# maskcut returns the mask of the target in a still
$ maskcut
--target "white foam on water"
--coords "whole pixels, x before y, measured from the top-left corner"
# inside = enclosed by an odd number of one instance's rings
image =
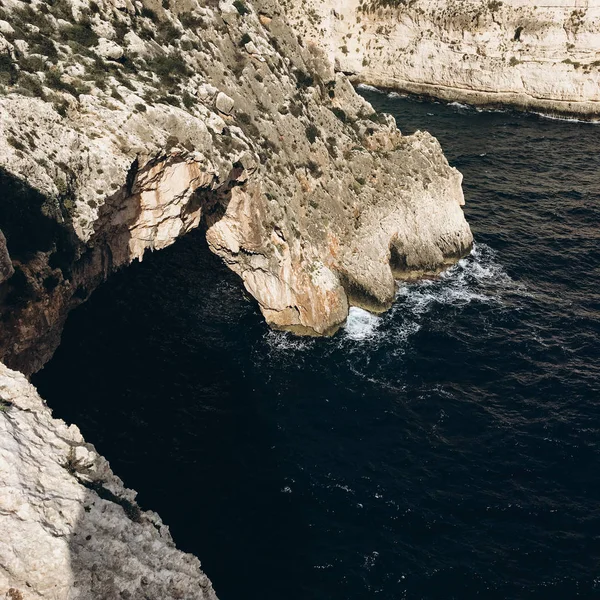
[[[504,270],[494,250],[484,244],[475,244],[470,255],[434,279],[408,283],[400,283],[397,290],[396,300],[390,311],[381,315],[376,315],[357,307],[351,307],[346,323],[335,337],[334,348],[346,354],[353,372],[357,375],[378,381],[378,377],[371,363],[373,357],[372,350],[385,349],[385,355],[390,359],[395,356],[403,356],[410,348],[411,340],[432,317],[431,313],[443,305],[457,309],[475,303],[501,307],[513,299],[514,295],[529,295],[524,286],[512,279]],[[289,361],[301,365],[303,361],[298,361],[298,356],[314,349],[324,341],[319,338],[300,337],[290,333],[270,330],[263,336],[271,359]]]
[[[357,86],[357,90],[361,90],[373,92],[381,94],[382,94],[386,93],[374,86],[362,83]]]
[[[400,283],[397,290],[396,300],[391,310],[380,318],[381,322],[375,332],[377,341],[392,346],[388,352],[394,355],[403,355],[410,342],[410,338],[419,332],[432,310],[443,305],[458,308],[474,303],[503,306],[506,294],[527,294],[524,286],[511,279],[497,259],[496,253],[488,246],[481,244],[475,244],[471,254],[443,273],[438,278],[410,283]]]
[[[352,307],[337,346],[360,359],[356,366],[356,374],[361,375],[365,361],[369,362],[369,354],[355,353],[366,345],[373,349],[384,345],[389,356],[403,356],[409,347],[411,338],[420,331],[432,310],[443,305],[459,308],[474,303],[502,306],[504,296],[509,293],[524,293],[524,287],[511,279],[497,259],[496,253],[489,247],[483,244],[475,244],[469,256],[461,260],[435,279],[399,284],[394,305],[390,311],[378,316],[356,307]]]
[[[315,338],[297,336],[289,332],[272,330],[268,330],[263,337],[269,349],[276,352],[305,351],[313,347],[315,342]]]
[[[363,567],[370,571],[373,566],[374,566],[378,556],[379,556],[379,552],[375,551],[374,551],[369,554],[364,556],[364,560]]]
[[[349,314],[347,320],[344,326],[344,332],[346,337],[352,340],[359,341],[374,338],[378,327],[382,318],[357,307],[350,307]]]
[[[572,117],[568,117],[538,112],[531,113],[534,114],[542,118],[552,120],[568,122],[573,123],[579,123],[595,125],[600,124],[600,120],[596,119],[579,119]]]
[[[335,484],[334,487],[342,490],[346,492],[351,494],[355,494],[354,490],[349,487],[350,486],[345,485]]]
[[[478,107],[474,107],[477,113],[505,113],[510,112],[510,110],[505,108],[498,108]]]
[[[399,285],[397,293],[397,298],[402,300],[402,311],[409,309],[414,315],[421,315],[428,312],[433,304],[443,304],[461,306],[474,302],[502,304],[503,293],[520,291],[524,288],[513,281],[496,259],[496,253],[486,245],[480,244],[475,244],[471,254],[443,273],[437,279]]]
[[[387,96],[387,97],[392,99],[399,98],[406,98],[410,95],[392,91]]]
[[[387,335],[389,341],[393,341],[393,349],[390,349],[389,353],[394,356],[401,356],[405,354],[408,342],[412,336],[416,334],[421,329],[421,325],[418,319],[415,319],[415,315],[409,313],[404,315],[404,319],[400,322],[394,319]],[[393,312],[389,314],[392,316]]]
[[[469,105],[465,104],[456,101],[448,104],[448,106],[450,106],[468,110],[473,110],[473,107]]]

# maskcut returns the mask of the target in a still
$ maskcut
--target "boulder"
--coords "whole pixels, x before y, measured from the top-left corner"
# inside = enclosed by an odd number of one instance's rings
[[[97,55],[102,58],[109,60],[118,60],[123,56],[124,52],[123,48],[113,41],[105,38],[99,38],[98,43],[94,50]]]
[[[234,100],[224,93],[220,92],[216,95],[215,105],[218,111],[226,115],[230,115],[232,111],[235,103]]]

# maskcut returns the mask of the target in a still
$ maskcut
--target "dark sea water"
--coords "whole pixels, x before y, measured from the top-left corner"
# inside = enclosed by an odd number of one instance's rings
[[[600,127],[512,113],[480,113],[464,107],[417,102],[364,92],[377,108],[393,113],[404,133],[426,128],[439,138],[451,163],[463,171],[467,216],[477,240],[473,253],[437,280],[400,286],[394,309],[380,318],[353,309],[347,327],[332,339],[302,339],[269,331],[237,279],[207,250],[200,232],[116,275],[70,317],[57,355],[34,380],[57,416],[77,424],[129,486],[139,491],[140,505],[160,512],[180,548],[197,554],[222,600],[509,599],[600,598]]]

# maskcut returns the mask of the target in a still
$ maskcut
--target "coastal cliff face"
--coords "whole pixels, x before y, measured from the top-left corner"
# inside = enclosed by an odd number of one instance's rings
[[[177,550],[166,527],[155,513],[142,511],[135,502],[135,493],[125,488],[93,446],[84,441],[78,429],[52,417],[50,411],[22,374],[12,371],[0,363],[0,478],[2,482],[0,501],[0,595],[11,600],[27,600],[40,598],[69,599],[149,598],[155,600],[186,598],[214,600],[216,596],[196,557]]]
[[[177,551],[158,516],[139,510],[134,498],[75,428],[53,418],[25,377],[2,364],[29,374],[41,368],[57,347],[66,316],[115,270],[173,243],[191,229],[204,227],[209,245],[241,279],[271,325],[304,334],[321,335],[335,331],[346,319],[351,303],[379,312],[392,305],[396,278],[413,278],[438,271],[468,252],[473,240],[462,211],[461,175],[447,164],[437,140],[423,132],[403,137],[391,116],[378,115],[334,68],[318,45],[306,43],[289,27],[280,5],[268,0],[200,3],[196,0],[56,0],[52,2],[4,0],[0,7],[0,416],[0,531],[0,594],[13,598],[215,598],[196,558]]]
[[[390,116],[377,115],[315,44],[305,43],[288,25],[279,5],[266,0],[203,5],[196,1],[60,0],[53,3],[5,1],[0,9],[1,92],[0,97],[0,225],[7,242],[0,238],[0,360],[28,374],[40,368],[56,348],[66,315],[115,269],[143,256],[145,250],[159,250],[202,223],[210,246],[240,277],[271,325],[316,336],[335,331],[347,316],[350,303],[378,310],[389,308],[394,296],[394,277],[412,277],[436,271],[469,251],[473,239],[462,213],[461,175],[449,166],[436,140],[425,132],[403,137]]]
[[[587,118],[600,117],[600,3],[595,0],[556,0],[551,3],[540,3],[534,0],[310,0],[301,7],[288,0],[284,6],[301,35],[320,43],[341,71],[353,75],[355,81],[448,100],[497,107],[508,105],[522,109]]]

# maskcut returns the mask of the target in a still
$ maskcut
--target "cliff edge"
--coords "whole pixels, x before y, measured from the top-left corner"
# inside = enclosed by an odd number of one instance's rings
[[[6,239],[0,238],[0,314],[3,324],[0,361],[27,374],[39,369],[55,350],[67,312],[87,297],[113,270],[170,244],[194,227],[205,226],[209,245],[241,279],[271,325],[304,334],[321,335],[335,331],[346,319],[350,303],[380,311],[390,307],[394,297],[394,277],[413,277],[437,271],[469,251],[473,239],[462,212],[461,174],[449,166],[436,140],[425,132],[403,137],[392,117],[378,114],[353,89],[348,79],[334,68],[318,45],[304,42],[289,26],[279,4],[265,0],[203,5],[196,1],[62,0],[53,2],[5,0],[0,10],[0,54],[2,61],[0,100],[0,227]]]
[[[336,71],[318,44],[305,43],[289,26],[279,4],[267,0],[200,3],[196,0],[56,0],[52,2],[3,0],[0,14],[0,361],[28,375],[42,367],[57,347],[68,312],[86,299],[113,271],[169,245],[195,227],[204,227],[210,248],[238,275],[271,325],[304,334],[326,335],[345,321],[351,303],[381,312],[394,300],[395,278],[412,278],[436,272],[469,252],[473,238],[462,211],[461,174],[449,166],[436,139],[424,132],[403,137],[392,117],[378,114],[354,90],[346,76]],[[55,419],[23,375],[0,364],[0,592],[13,600],[35,598],[211,598],[215,595],[196,558],[177,551],[158,515],[140,510],[134,497],[75,428]]]
[[[50,411],[24,376],[0,364],[0,478],[2,482],[0,499],[0,595],[11,600],[27,600],[39,598],[72,599],[146,598],[159,599],[193,598],[199,600],[216,600],[209,579],[201,572],[198,558],[176,549],[166,526],[155,513],[142,511],[135,502],[135,493],[125,488],[93,446],[84,441],[78,429],[52,417]]]
[[[550,4],[530,0],[310,0],[302,7],[288,0],[284,8],[301,35],[321,44],[340,70],[352,76],[354,81],[442,99],[493,107],[511,106],[519,109],[596,120],[600,115],[600,5],[597,0],[554,0]]]

